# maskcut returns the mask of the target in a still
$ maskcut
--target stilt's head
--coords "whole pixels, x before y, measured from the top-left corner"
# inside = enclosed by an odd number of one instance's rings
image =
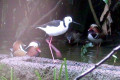
[[[67,28],[72,21],[72,18],[69,16],[68,16],[63,19],[63,20],[65,24],[65,25]]]
[[[64,18],[65,23],[71,23],[72,21],[72,17],[68,16]]]
[[[82,26],[81,24],[76,22],[72,20],[72,17],[68,16],[64,18],[65,25],[67,26],[71,23],[74,23],[79,25]]]

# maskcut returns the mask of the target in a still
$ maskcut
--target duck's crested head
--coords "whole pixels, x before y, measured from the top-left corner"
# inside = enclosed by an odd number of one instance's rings
[[[30,42],[28,46],[27,45],[26,49],[30,47],[34,47],[38,52],[41,52],[40,48],[39,50],[40,43],[37,41],[33,41],[31,42]]]
[[[95,24],[91,24],[90,27],[94,28],[97,27],[99,27]]]
[[[92,31],[90,30],[97,31],[95,30],[99,27],[95,24],[91,24],[89,29],[88,30],[88,31]]]
[[[39,47],[39,43],[35,41],[34,41],[30,42],[31,43],[27,46],[29,47],[31,46],[35,47]]]

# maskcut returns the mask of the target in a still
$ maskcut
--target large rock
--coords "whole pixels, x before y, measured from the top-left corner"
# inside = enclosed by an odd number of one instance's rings
[[[65,62],[61,60],[57,60],[58,62],[53,64],[52,59],[37,57],[15,57],[13,58],[5,58],[0,61],[1,64],[5,64],[1,66],[5,68],[1,68],[0,73],[0,77],[3,76],[7,78],[9,80],[10,78],[10,71],[12,66],[13,69],[14,79],[23,80],[38,80],[38,78],[35,73],[35,70],[37,70],[42,78],[42,80],[53,80],[53,72],[56,67],[56,75],[58,80],[58,78],[60,69],[62,62]],[[95,80],[120,80],[120,67],[118,66],[113,66],[105,64],[102,65],[89,74],[87,75],[83,78],[81,79],[86,80],[92,80],[90,79]],[[78,62],[72,61],[67,61],[67,66],[69,78],[69,80],[73,80],[79,75],[83,72],[87,70],[93,66],[94,66],[94,64],[90,64]],[[61,78],[61,80],[66,80],[65,73],[65,67],[63,66]]]

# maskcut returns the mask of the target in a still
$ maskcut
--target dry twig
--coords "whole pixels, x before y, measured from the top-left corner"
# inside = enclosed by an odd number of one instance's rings
[[[91,72],[98,67],[107,60],[115,53],[120,49],[120,45],[119,45],[113,49],[109,54],[100,61],[97,63],[92,67],[88,70],[86,71],[76,78],[75,79],[75,80],[79,80],[80,79],[86,75]]]

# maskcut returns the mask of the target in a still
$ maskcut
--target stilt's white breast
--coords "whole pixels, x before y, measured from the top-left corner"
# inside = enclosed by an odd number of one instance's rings
[[[61,35],[65,33],[67,31],[68,27],[64,27],[63,22],[61,21],[59,26],[55,27],[57,26],[48,26],[43,30],[50,36],[56,36]]]

